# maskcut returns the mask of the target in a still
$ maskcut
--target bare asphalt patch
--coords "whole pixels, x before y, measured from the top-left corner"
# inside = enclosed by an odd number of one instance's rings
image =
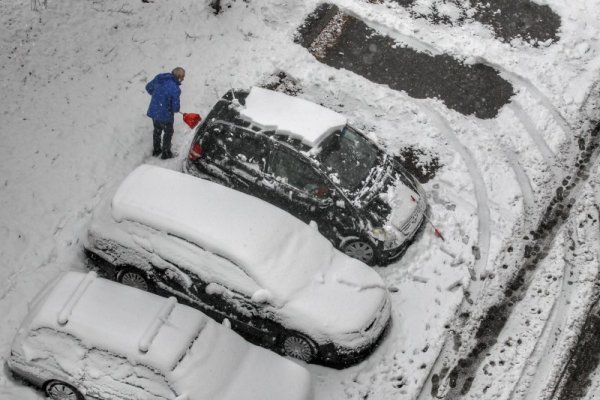
[[[542,42],[552,43],[558,41],[558,33],[561,23],[560,17],[547,5],[543,5],[527,0],[491,0],[485,1],[445,0],[433,2],[429,13],[418,12],[411,9],[416,0],[389,0],[407,8],[415,18],[425,18],[434,23],[461,24],[470,20],[477,21],[492,28],[497,38],[503,41],[509,42],[516,38],[521,38],[531,43],[535,46]],[[459,18],[452,20],[440,11],[439,6],[448,3],[455,5],[460,12]],[[470,17],[466,5],[474,11]]]
[[[358,19],[343,13],[335,5],[321,4],[299,29],[296,41],[306,48],[321,62],[332,67],[347,69],[379,84],[386,84],[392,89],[404,91],[414,98],[439,98],[450,108],[467,115],[474,115],[480,118],[494,118],[502,106],[508,103],[514,92],[511,84],[500,77],[497,71],[485,65],[466,65],[447,55],[432,55],[401,46],[394,40],[377,32]],[[553,239],[568,217],[575,200],[575,193],[587,179],[590,165],[598,158],[600,139],[600,126],[595,122],[578,137],[579,155],[573,167],[574,172],[560,183],[539,224],[522,237],[516,239],[515,246],[506,245],[505,256],[518,264],[515,274],[504,290],[504,299],[489,309],[479,324],[475,337],[477,342],[468,355],[453,365],[432,374],[432,387],[431,396],[437,398],[442,378],[451,386],[444,399],[458,399],[469,392],[475,373],[487,356],[487,351],[496,341],[514,307],[523,299],[535,271],[548,252]],[[536,46],[541,42],[556,42],[561,20],[550,8],[524,0],[492,0],[484,3],[474,2],[470,3],[477,11],[472,18],[493,27],[498,38],[507,41],[520,36]],[[571,363],[569,378],[562,398],[567,398],[583,388],[588,375],[598,363],[600,349],[591,356],[584,350],[574,357],[581,363]],[[591,316],[588,321],[588,330],[595,332],[599,323]],[[413,4],[413,0],[393,0],[407,7]],[[585,334],[581,339],[583,343],[594,335]],[[434,18],[434,22],[443,23],[447,21]],[[431,176],[422,176],[421,180],[426,181]],[[460,5],[462,1],[448,0]],[[406,159],[413,157],[409,150]],[[468,314],[459,317],[470,318]],[[437,166],[433,166],[433,175]]]
[[[499,73],[491,67],[481,64],[468,65],[448,55],[433,55],[402,46],[390,37],[380,34],[360,20],[343,13],[335,5],[323,4],[307,18],[304,24],[299,28],[297,42],[308,49],[319,61],[332,67],[351,71],[379,84],[385,84],[395,90],[404,91],[413,98],[439,98],[448,107],[466,115],[474,115],[480,118],[494,118],[502,107],[509,102],[514,92],[512,85],[500,77]]]

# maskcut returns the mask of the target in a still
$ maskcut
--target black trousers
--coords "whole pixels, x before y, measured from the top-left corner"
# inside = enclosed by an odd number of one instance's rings
[[[153,146],[154,150],[162,150],[163,153],[171,151],[171,141],[174,130],[173,126],[173,122],[166,122],[158,121],[153,119],[154,130],[153,133]],[[161,135],[162,137],[162,148],[161,145]]]

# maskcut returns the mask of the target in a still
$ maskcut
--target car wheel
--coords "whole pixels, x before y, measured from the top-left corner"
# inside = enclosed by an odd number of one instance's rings
[[[44,389],[48,397],[53,400],[84,400],[83,395],[75,388],[71,385],[61,381],[51,381],[46,384]]]
[[[152,288],[149,282],[144,273],[136,269],[130,268],[126,268],[117,273],[117,281],[125,285],[146,291],[152,291]]]
[[[291,334],[286,336],[282,344],[284,354],[291,357],[307,362],[309,362],[315,358],[317,352],[316,347],[310,340],[301,335],[297,334]]]
[[[342,251],[347,255],[351,257],[359,260],[371,266],[375,259],[374,254],[374,250],[372,245],[362,240],[353,240],[348,242],[342,247]]]

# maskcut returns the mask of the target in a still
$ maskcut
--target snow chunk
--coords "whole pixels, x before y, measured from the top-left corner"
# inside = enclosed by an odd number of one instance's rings
[[[300,139],[304,143],[313,147],[331,133],[344,127],[347,123],[347,118],[333,111],[309,101],[262,88],[252,87],[247,99],[245,108],[241,110],[241,116],[254,124],[269,130],[275,130],[279,133]]]
[[[256,291],[253,295],[251,299],[253,302],[260,303],[268,303],[272,300],[272,296],[271,292],[265,289],[261,289]]]

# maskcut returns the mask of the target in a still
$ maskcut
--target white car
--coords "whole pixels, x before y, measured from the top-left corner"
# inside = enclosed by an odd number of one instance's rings
[[[110,278],[129,285],[167,295],[173,295],[219,321],[227,319],[235,330],[250,340],[261,345],[308,362],[315,361],[334,366],[346,366],[363,358],[374,348],[390,319],[390,303],[388,291],[380,276],[365,264],[338,251],[317,230],[267,202],[221,185],[171,170],[145,165],[134,170],[95,213],[90,224],[85,246],[94,264]]]
[[[218,324],[197,310],[177,303],[175,298],[165,298],[96,277],[95,273],[68,272],[58,278],[38,295],[15,337],[7,364],[14,374],[39,387],[53,400],[82,400],[86,398],[118,400],[190,400],[289,399],[306,400],[312,398],[310,376],[304,368],[265,349],[249,344],[228,328]]]

